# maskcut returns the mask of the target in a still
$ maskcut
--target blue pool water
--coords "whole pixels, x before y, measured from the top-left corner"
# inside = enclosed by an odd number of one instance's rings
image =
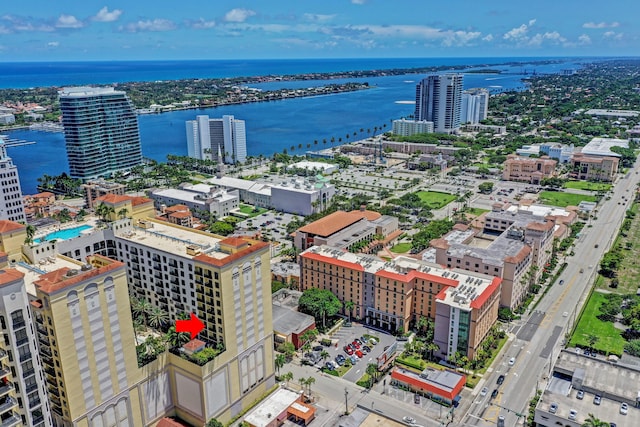
[[[59,240],[66,240],[80,236],[81,232],[84,230],[90,229],[93,227],[89,225],[83,225],[76,227],[58,231],[48,234],[44,238],[34,239],[34,243],[39,243],[44,240],[44,241]]]

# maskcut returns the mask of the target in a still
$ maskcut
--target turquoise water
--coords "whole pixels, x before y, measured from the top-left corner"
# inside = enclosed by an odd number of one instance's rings
[[[76,227],[58,231],[48,234],[44,238],[34,239],[34,243],[39,243],[44,240],[44,241],[59,240],[66,240],[80,236],[81,232],[84,230],[90,229],[93,227],[89,225],[83,225]]]

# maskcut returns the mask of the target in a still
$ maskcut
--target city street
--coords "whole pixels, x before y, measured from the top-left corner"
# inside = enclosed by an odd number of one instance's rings
[[[481,398],[477,395],[462,425],[481,426],[495,425],[499,415],[505,416],[505,426],[514,426],[523,422],[523,417],[517,417],[516,412],[526,417],[529,402],[536,388],[544,389],[546,379],[565,339],[565,335],[569,332],[595,278],[600,258],[610,247],[624,218],[639,179],[637,172],[639,168],[637,163],[635,169],[619,180],[613,189],[613,195],[610,200],[602,199],[596,219],[591,219],[575,243],[574,256],[567,258],[567,267],[554,285],[537,306],[534,313],[522,319],[514,329],[515,336],[509,343],[491,373],[487,372],[477,388],[488,387],[490,391],[497,387],[496,380],[500,374],[505,374],[505,381],[499,389],[498,397],[492,400],[488,396]],[[506,362],[512,357],[516,357],[515,365],[510,367]],[[560,286],[559,281],[564,279],[564,284]]]

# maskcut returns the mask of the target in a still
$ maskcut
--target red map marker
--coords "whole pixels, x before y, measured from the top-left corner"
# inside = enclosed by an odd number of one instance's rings
[[[185,332],[190,333],[192,339],[201,332],[204,328],[204,324],[194,313],[190,313],[190,320],[176,320],[176,332],[180,333]]]

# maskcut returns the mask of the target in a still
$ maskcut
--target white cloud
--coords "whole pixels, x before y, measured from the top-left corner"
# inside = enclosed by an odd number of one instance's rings
[[[153,20],[141,20],[133,23],[129,23],[124,26],[119,27],[121,31],[136,33],[134,32],[158,32],[176,30],[176,25],[172,21],[164,19],[155,19]]]
[[[513,28],[507,32],[503,35],[503,39],[508,40],[519,40],[527,38],[528,28],[529,30],[529,25],[523,23],[520,27]]]
[[[122,13],[122,10],[116,9],[109,11],[106,6],[101,9],[98,12],[92,19],[93,21],[102,22],[112,22],[118,20]]]
[[[540,46],[544,42],[549,40],[552,44],[565,43],[567,40],[563,37],[556,31],[552,31],[554,32],[539,33],[535,35],[529,39],[528,44],[532,46]]]
[[[48,42],[47,45],[49,47],[58,47],[60,43],[56,41],[51,41],[53,42]]]
[[[207,29],[212,28],[216,26],[216,22],[212,20],[208,21],[202,18],[199,19],[195,21],[190,21],[186,24],[190,27],[196,29]]]
[[[617,28],[620,25],[619,22],[613,22],[609,23],[605,22],[593,23],[595,22],[588,22],[583,24],[583,28],[592,29]]]
[[[621,40],[623,36],[623,33],[617,33],[613,31],[608,31],[603,34],[603,38],[617,40]]]
[[[492,34],[488,34],[488,35],[482,38],[483,41],[490,42],[494,39],[494,36]]]
[[[528,26],[530,27],[534,25],[535,24],[537,20],[536,19],[533,19],[529,20]]]
[[[73,28],[75,29],[84,27],[84,23],[78,20],[75,16],[62,14],[58,19],[55,25],[58,28]]]
[[[383,26],[375,25],[354,25],[356,26],[338,27],[324,27],[319,30],[320,32],[344,39],[348,39],[352,42],[369,47],[373,46],[375,42],[372,37],[380,39],[401,38],[418,39],[423,41],[432,42],[440,42],[445,46],[459,46],[466,45],[483,35],[479,32],[445,30],[426,26],[412,25],[387,25]]]
[[[579,44],[585,45],[590,44],[591,44],[591,39],[588,35],[584,34],[583,34],[578,37]]]
[[[335,18],[335,14],[328,15],[318,14],[305,13],[304,15],[303,13],[303,18],[308,21],[317,22],[325,22],[330,21]]]
[[[252,10],[240,8],[236,8],[231,10],[225,14],[225,21],[230,22],[244,22],[248,18],[255,15],[257,13]]]

